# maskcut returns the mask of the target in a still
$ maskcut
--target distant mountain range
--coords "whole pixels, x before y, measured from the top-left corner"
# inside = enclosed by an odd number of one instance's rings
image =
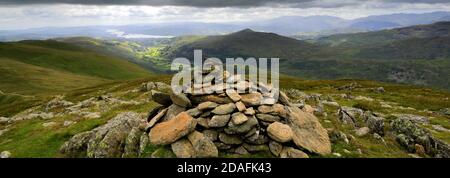
[[[177,57],[185,57],[192,59],[194,49],[203,49],[203,54],[207,57],[218,57],[222,59],[229,57],[263,57],[267,58],[276,57],[281,59],[281,71],[286,74],[309,78],[322,79],[357,78],[432,86],[444,88],[450,88],[450,45],[450,22],[438,22],[438,23],[371,32],[337,35],[311,40],[307,42],[278,35],[273,33],[257,32],[247,29],[226,35],[202,37],[174,47],[169,46],[165,49],[168,60]]]
[[[358,32],[375,31],[385,29],[432,23],[440,21],[446,21],[450,20],[450,12],[431,12],[433,13],[415,14],[395,14],[372,16],[350,20],[329,16],[288,16],[262,21],[227,23],[213,23],[191,22],[167,23],[159,23],[135,25],[113,26],[96,26],[74,27],[52,27],[5,31],[0,31],[0,41],[13,41],[31,39],[43,39],[74,36],[81,36],[111,38],[159,38],[175,36],[192,35],[217,35],[229,33],[242,29],[249,28],[259,31],[267,32],[271,32],[287,36],[320,36],[341,33]]]

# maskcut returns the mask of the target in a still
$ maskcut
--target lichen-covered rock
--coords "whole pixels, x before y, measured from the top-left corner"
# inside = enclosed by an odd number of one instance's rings
[[[437,157],[450,158],[450,145],[434,137],[426,130],[416,125],[414,122],[407,118],[399,118],[391,121],[391,127],[396,134],[397,134],[396,139],[397,142],[404,147],[410,152],[415,152],[415,145],[418,144],[424,147],[427,154]]]
[[[122,157],[127,158],[135,158],[139,156],[140,148],[140,140],[143,133],[138,127],[133,127],[129,133],[125,141],[124,153],[123,153]]]
[[[141,121],[138,113],[131,112],[127,112],[119,114],[114,118],[110,120],[104,125],[87,132],[83,132],[74,136],[68,141],[64,143],[60,149],[61,153],[68,157],[83,157],[85,156],[93,158],[114,157],[121,157],[129,155],[137,155],[139,149],[136,149],[138,141],[137,140],[140,136],[138,126]],[[125,148],[127,148],[127,152],[125,155]],[[137,152],[135,154],[130,152]]]

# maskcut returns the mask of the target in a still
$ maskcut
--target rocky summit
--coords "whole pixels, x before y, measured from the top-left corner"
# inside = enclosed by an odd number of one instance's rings
[[[307,158],[311,155],[323,155],[331,153],[331,145],[326,131],[315,116],[294,106],[290,106],[289,98],[282,92],[262,84],[257,85],[245,80],[234,80],[237,76],[225,75],[224,79],[227,83],[227,88],[235,89],[242,88],[241,83],[247,84],[245,92],[233,92],[217,91],[206,94],[179,94],[169,93],[165,94],[154,90],[152,98],[160,98],[167,95],[171,100],[164,99],[153,100],[166,107],[158,107],[157,111],[151,111],[144,129],[148,134],[150,143],[154,145],[169,145],[175,155],[180,158],[191,158],[218,157],[220,152],[232,153],[240,155],[249,154],[263,150],[269,151],[278,157],[290,157]],[[279,92],[280,99],[276,100],[262,93],[272,92]],[[210,88],[212,85],[194,85],[195,89],[201,89]],[[250,92],[249,88],[257,88]]]
[[[337,86],[319,94],[316,90],[301,90],[294,88],[273,89],[270,85],[237,80],[231,75],[224,76],[226,88],[207,93],[172,93],[169,85],[161,83],[147,82],[145,90],[137,88],[139,84],[125,92],[105,94],[77,101],[66,101],[64,97],[59,97],[50,101],[40,109],[34,109],[9,117],[0,117],[0,135],[10,139],[10,133],[15,129],[9,125],[30,120],[41,120],[36,127],[47,130],[68,129],[68,135],[83,122],[93,122],[95,126],[77,132],[70,138],[64,138],[65,143],[60,146],[58,156],[100,158],[110,157],[129,158],[165,158],[169,157],[188,158],[239,157],[313,158],[320,157],[423,157],[450,158],[450,147],[447,141],[449,130],[445,120],[449,118],[444,111],[421,110],[402,106],[398,103],[379,99],[390,95],[386,91],[382,93],[376,92],[377,97],[361,96],[354,93],[341,93]],[[1,149],[2,158],[22,156],[12,149]],[[57,112],[63,110],[79,119],[61,121],[49,117],[68,117]],[[209,83],[208,85],[192,85],[197,89],[216,87]],[[139,102],[126,101],[126,97],[138,96]],[[99,117],[88,117],[81,113],[98,113]],[[224,89],[246,89],[234,93]],[[368,86],[365,90],[372,91],[373,86]],[[279,94],[278,99],[272,98],[275,94]],[[142,103],[136,108],[136,103]],[[341,85],[348,85],[345,81]]]

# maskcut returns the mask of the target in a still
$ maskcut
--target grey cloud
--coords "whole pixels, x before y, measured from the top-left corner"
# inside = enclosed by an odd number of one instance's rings
[[[288,5],[294,7],[328,7],[328,8],[345,6],[350,5],[354,5],[367,2],[414,3],[427,3],[431,4],[438,3],[448,3],[450,0],[341,0],[343,1],[335,0],[23,0],[19,1],[15,0],[0,0],[0,5],[15,5],[38,4],[72,4],[95,5],[138,5],[161,6],[179,6],[202,7],[254,7],[267,6]]]

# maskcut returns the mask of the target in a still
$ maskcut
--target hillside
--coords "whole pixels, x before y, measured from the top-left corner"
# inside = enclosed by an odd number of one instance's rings
[[[170,58],[183,56],[192,59],[194,49],[203,49],[203,55],[207,57],[209,56],[217,57],[223,59],[227,57],[264,57],[268,58],[273,57],[277,57],[281,59],[287,59],[298,58],[309,55],[318,47],[316,46],[305,42],[282,36],[272,33],[256,32],[249,29],[245,29],[231,34],[218,36],[211,36],[199,39],[181,46],[170,54],[169,55]]]
[[[333,35],[326,37],[321,38],[317,40],[320,44],[324,44],[332,46],[352,47],[365,46],[370,45],[370,46],[382,44],[385,44],[399,40],[403,40],[413,38],[423,38],[444,37],[450,35],[450,22],[439,22],[429,25],[422,25],[400,28],[370,32],[350,34],[345,34]]]
[[[0,43],[0,73],[1,79],[0,90],[7,93],[16,93],[29,94],[47,92],[65,91],[97,84],[108,81],[139,78],[149,76],[148,72],[138,66],[123,60],[116,57],[95,53],[95,52],[72,45],[51,40],[45,41],[28,41]]]

